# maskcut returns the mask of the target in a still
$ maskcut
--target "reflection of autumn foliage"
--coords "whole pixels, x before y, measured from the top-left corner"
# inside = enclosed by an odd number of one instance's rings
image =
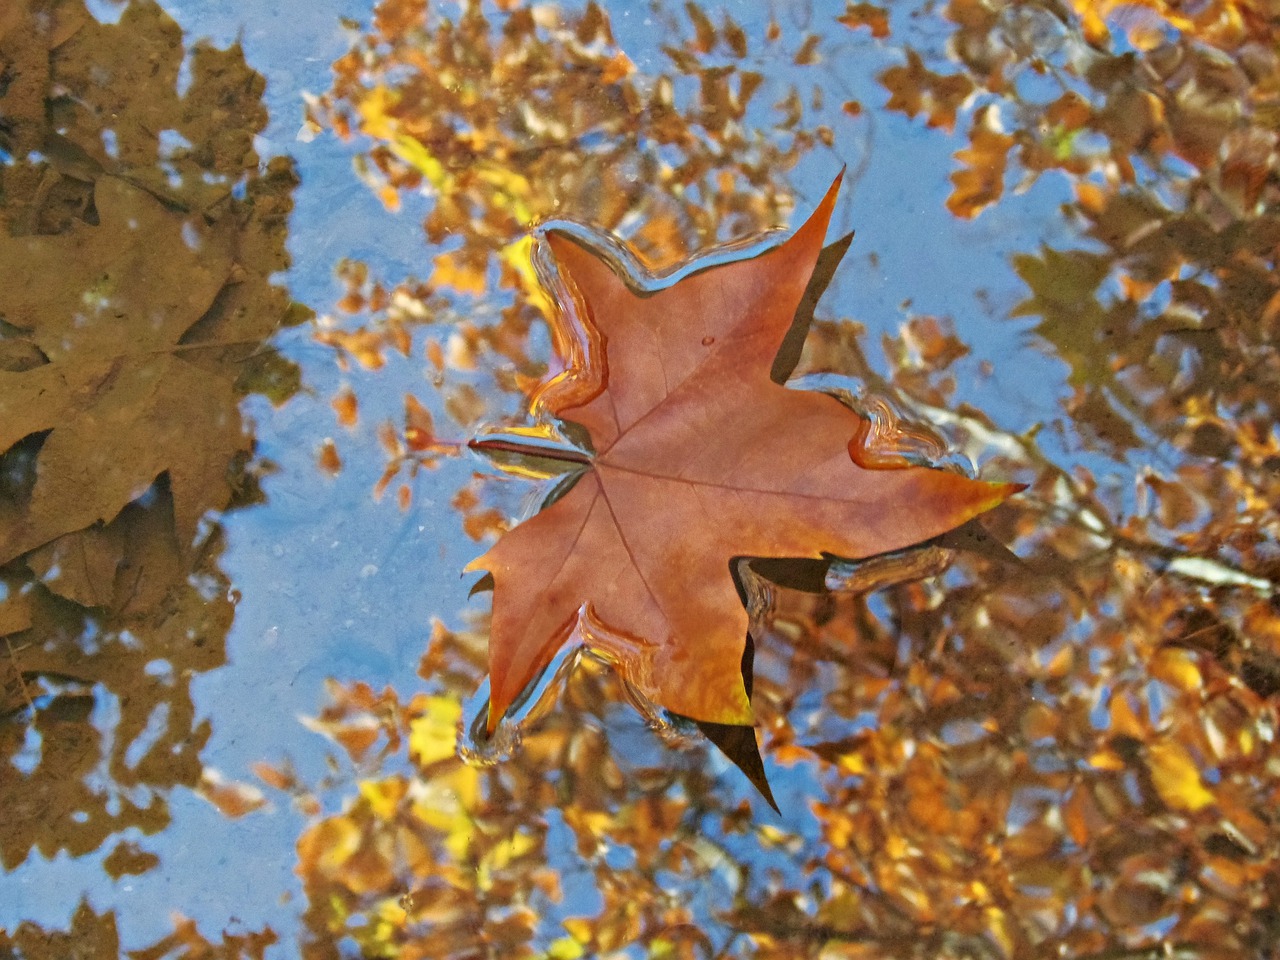
[[[1010,4],[952,3],[948,13],[957,25],[951,46],[986,103],[978,113],[999,112],[1020,166],[1029,178],[1054,168],[1068,175],[1076,193],[1069,212],[1094,245],[1092,250],[1045,250],[1018,256],[1014,265],[1032,294],[1015,313],[1037,318],[1036,336],[1070,367],[1068,409],[1083,442],[1122,461],[1143,445],[1160,445],[1174,455],[1132,477],[1140,509],[1111,509],[1125,518],[1117,534],[1140,541],[1168,563],[1183,555],[1224,562],[1261,583],[1276,582],[1275,538],[1276,378],[1280,282],[1276,278],[1276,135],[1273,119],[1280,92],[1275,25],[1249,3],[1220,2],[1196,5],[1195,12],[1153,0],[1102,20],[1117,4],[1080,4],[1084,36],[1060,22],[1058,7]],[[1060,90],[1049,99],[1029,95],[1034,75],[1052,75]],[[1040,38],[1038,66],[1018,56],[1032,37]],[[985,150],[976,134],[970,154]]]
[[[932,63],[908,48],[906,67],[890,68],[880,79],[893,95],[887,106],[913,116],[928,106],[930,125],[950,128],[965,97],[977,98],[971,145],[956,156],[963,165],[950,206],[958,216],[972,216],[999,198],[1006,161],[1016,159],[1026,182],[1052,169],[1087,178],[1088,186],[1106,191],[1153,188],[1154,178],[1165,172],[1181,180],[1174,158],[1198,168],[1219,202],[1239,212],[1260,201],[1275,137],[1272,121],[1280,91],[1273,41],[1274,24],[1253,3],[1228,0],[1189,5],[1153,0],[1141,3],[1072,2],[1080,20],[1067,16],[1063,3],[950,0],[945,13],[953,26],[948,61]],[[960,180],[991,175],[992,189],[969,196]],[[990,132],[997,123],[1008,136],[996,137]]]
[[[69,957],[115,960],[123,955],[114,915],[109,913],[99,914],[83,901],[74,913],[67,931],[50,931],[28,923],[21,924],[9,934],[0,928],[0,948],[6,956],[21,957],[25,960],[65,960]],[[223,934],[220,942],[212,942],[202,935],[193,921],[178,914],[174,918],[174,931],[149,948],[127,952],[129,960],[264,960],[267,949],[278,940],[271,931],[245,934]]]
[[[184,48],[179,27],[152,2],[130,2],[115,25],[97,21],[79,0],[31,0],[0,8],[0,301],[0,767],[0,861],[11,870],[32,856],[87,855],[124,830],[153,834],[169,825],[168,792],[201,782],[200,753],[211,731],[191,700],[191,678],[222,665],[233,611],[227,580],[218,568],[222,531],[206,514],[259,500],[253,441],[239,415],[239,400],[255,391],[282,403],[297,387],[299,371],[265,344],[280,325],[306,316],[270,278],[287,264],[285,225],[297,176],[285,159],[259,165],[252,139],[266,124],[262,77],[247,67],[239,49]],[[25,925],[0,938],[0,954],[30,956],[91,955]],[[83,907],[67,937],[101,945],[98,955],[115,957],[114,918]],[[114,879],[148,871],[158,857],[131,841],[118,843],[103,862]],[[197,956],[207,945],[184,926],[171,944],[137,956]],[[221,954],[261,956],[260,945]]]
[[[896,861],[928,860],[916,887],[920,902],[958,904],[941,922],[948,931],[978,930],[1005,955],[1091,954],[1168,946],[1202,956],[1255,956],[1273,942],[1277,902],[1272,755],[1278,656],[1275,397],[1275,274],[1275,136],[1269,116],[1276,91],[1275,30],[1247,4],[1204,4],[1194,20],[1161,3],[1126,5],[1124,18],[1096,19],[1107,5],[1083,4],[1083,36],[1057,5],[952,3],[951,73],[978,93],[973,132],[949,205],[967,217],[1000,198],[999,177],[978,203],[961,186],[1015,162],[1028,179],[1059,169],[1076,188],[1071,212],[1095,248],[1020,255],[1014,265],[1032,293],[1015,313],[1038,318],[1035,334],[1069,369],[1067,448],[1102,450],[1117,464],[1112,470],[1060,469],[1031,438],[1003,436],[976,410],[948,415],[947,350],[931,361],[915,324],[886,347],[894,381],[880,381],[864,361],[863,377],[927,417],[952,422],[961,441],[995,443],[1008,470],[1019,463],[1038,494],[1010,508],[1007,532],[1027,547],[1036,576],[973,584],[932,599],[902,591],[894,597],[894,620],[946,654],[915,686],[930,692],[895,727],[917,730],[934,713],[933,742],[947,744],[941,758],[867,750],[877,738],[843,746],[834,759],[882,778],[896,768],[902,803],[848,805],[866,794],[836,794],[828,835],[842,831],[865,856],[880,842],[897,846]],[[840,324],[816,330],[808,361],[820,369],[829,350],[846,362],[861,346]],[[1058,89],[1047,98],[1031,95],[1049,76]],[[953,849],[930,838],[941,823]],[[874,865],[861,882],[884,882]]]
[[[950,0],[945,51],[903,47],[901,64],[881,73],[888,108],[965,137],[948,209],[967,219],[1002,201],[1007,181],[1065,176],[1075,196],[1067,211],[1090,245],[1023,252],[1012,264],[1030,291],[1014,315],[1033,318],[1036,341],[1065,364],[1064,417],[1054,431],[1007,433],[993,416],[952,404],[965,334],[943,318],[911,316],[873,364],[857,323],[815,323],[799,372],[853,367],[866,385],[1033,488],[990,519],[990,533],[1026,558],[1019,567],[978,540],[945,577],[862,596],[778,593],[770,631],[756,642],[755,695],[767,761],[791,768],[801,791],[780,798],[783,823],[762,819],[708,769],[703,747],[664,755],[656,739],[614,712],[604,717],[592,690],[609,678],[580,675],[513,761],[483,771],[461,765],[445,747],[459,707],[449,694],[358,696],[346,687],[325,722],[350,751],[349,729],[378,732],[383,767],[363,766],[358,798],[314,825],[299,845],[313,957],[338,956],[338,939],[352,935],[366,955],[587,957],[630,948],[654,957],[1267,957],[1280,929],[1275,732],[1280,679],[1280,484],[1276,182],[1277,23],[1257,3],[1074,3]],[[422,675],[452,691],[477,679],[480,640],[438,629]],[[850,3],[840,22],[893,43],[901,26],[896,8]],[[495,347],[465,329],[451,349],[481,364]],[[469,489],[465,509],[482,510],[486,500]]]
[[[1120,594],[1108,584],[1133,574],[1120,562],[1092,564],[1076,577],[1079,586],[1126,604],[1106,616],[1043,577],[1009,576],[988,564],[965,567],[945,595],[919,585],[896,589],[879,615],[861,599],[784,596],[757,660],[757,693],[767,756],[804,774],[813,795],[783,802],[785,824],[767,823],[707,774],[700,750],[686,762],[617,715],[599,716],[599,677],[581,677],[513,760],[486,771],[463,766],[451,752],[459,707],[451,695],[419,695],[403,706],[393,694],[343,693],[324,724],[365,770],[374,747],[407,743],[411,771],[369,774],[344,812],[321,820],[299,841],[300,869],[310,898],[311,957],[331,956],[334,938],[353,935],[367,955],[468,956],[478,949],[578,957],[639,945],[695,956],[746,951],[778,957],[861,946],[892,957],[1075,955],[1141,955],[1167,926],[1170,942],[1199,956],[1249,956],[1267,937],[1263,919],[1223,940],[1225,930],[1277,895],[1268,808],[1274,800],[1261,702],[1211,659],[1167,639],[1177,594]],[[438,630],[422,674],[454,685],[476,675],[481,640]],[[1035,607],[1039,593],[1058,599]]]
[[[385,350],[411,351],[409,330],[424,322],[455,322],[448,343],[428,342],[428,357],[441,376],[454,420],[466,427],[492,411],[482,397],[493,388],[518,394],[544,375],[546,356],[530,354],[530,330],[544,318],[545,299],[532,268],[528,229],[551,218],[587,221],[627,239],[650,267],[661,270],[718,240],[742,238],[784,222],[792,200],[784,178],[798,159],[819,143],[831,144],[830,130],[804,128],[805,105],[797,88],[768,80],[753,67],[766,43],[777,53],[787,43],[807,65],[818,38],[751,38],[727,15],[712,18],[690,3],[664,53],[670,66],[658,75],[643,76],[617,45],[607,16],[593,1],[580,10],[469,0],[455,11],[416,0],[383,0],[371,28],[336,65],[335,87],[312,107],[316,121],[365,146],[356,167],[392,210],[409,194],[422,194],[431,204],[424,226],[428,241],[446,249],[434,255],[428,280],[386,290],[359,264],[344,264],[339,272],[349,288],[338,309],[361,316],[361,326],[326,322],[318,338],[368,369],[380,367]],[[489,295],[497,305],[460,319],[449,310],[449,297]]]
[[[652,263],[664,266],[713,241],[773,225],[789,199],[777,179],[812,142],[812,135],[780,116],[775,131],[761,130],[746,117],[764,78],[747,68],[752,43],[728,16],[718,26],[690,4],[694,35],[686,44],[667,47],[673,71],[656,77],[639,77],[626,53],[616,46],[606,14],[593,2],[575,14],[519,3],[464,3],[455,17],[431,8],[422,0],[383,0],[375,14],[374,29],[337,63],[334,90],[320,102],[323,118],[345,137],[357,132],[373,140],[362,165],[368,177],[387,186],[392,204],[402,191],[422,190],[433,203],[424,227],[432,243],[461,239],[461,248],[437,256],[432,283],[467,293],[488,289],[488,261],[536,223],[549,218],[587,219],[607,230],[622,230]],[[694,82],[698,92],[690,98],[684,88]]]
[[[336,691],[335,703],[317,723],[366,771],[375,748],[385,757],[405,743],[411,769],[370,775],[360,782],[359,795],[342,814],[320,819],[299,841],[300,870],[311,904],[307,919],[313,938],[306,956],[335,957],[335,939],[350,935],[366,956],[462,957],[486,950],[501,956],[535,955],[538,948],[558,957],[613,951],[634,942],[651,945],[673,942],[683,951],[712,941],[705,927],[714,922],[664,887],[680,874],[688,882],[707,877],[706,860],[728,856],[718,829],[710,825],[716,811],[715,783],[699,761],[675,764],[652,742],[622,758],[602,731],[601,685],[613,680],[597,671],[578,673],[557,711],[533,732],[513,759],[488,769],[462,765],[454,750],[461,707],[454,694],[419,694],[404,704],[389,690],[377,696],[357,686]],[[452,689],[475,682],[483,657],[483,638],[437,628],[420,672],[433,681],[446,676]],[[584,916],[581,896],[571,894],[585,882],[597,888],[606,901]],[[723,827],[736,833],[751,823],[747,806],[734,802]],[[558,811],[554,827],[543,818],[547,810]]]
[[[5,718],[0,724],[0,753],[14,769],[0,780],[0,801],[10,813],[0,834],[0,854],[11,869],[36,849],[48,857],[63,849],[76,856],[94,851],[113,834],[132,826],[152,834],[168,824],[165,790],[179,784],[193,786],[200,777],[199,752],[209,734],[207,723],[196,722],[188,678],[224,663],[223,639],[233,616],[224,579],[216,571],[217,543],[208,544],[198,572],[202,583],[191,586],[173,572],[184,568],[170,535],[159,531],[172,521],[172,511],[162,504],[147,511],[131,506],[99,536],[85,534],[83,564],[66,555],[62,588],[72,583],[105,593],[88,611],[50,590],[39,588],[22,594],[26,625],[6,637]],[[89,715],[100,702],[119,712],[106,737]],[[110,540],[123,539],[123,560],[114,561]],[[6,577],[12,590],[22,581]]]

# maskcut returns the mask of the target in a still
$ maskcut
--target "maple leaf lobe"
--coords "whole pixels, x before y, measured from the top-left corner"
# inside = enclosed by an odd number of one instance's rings
[[[590,391],[554,396],[548,411],[587,429],[596,452],[581,480],[566,495],[508,533],[467,569],[487,569],[495,578],[490,654],[490,730],[516,697],[576,632],[615,660],[624,676],[649,699],[678,714],[713,724],[750,724],[753,716],[740,669],[748,623],[731,570],[738,557],[843,557],[857,559],[906,547],[940,534],[995,506],[1015,489],[928,468],[866,469],[852,461],[848,444],[866,428],[863,419],[832,396],[780,386],[769,375],[817,263],[840,181],[838,177],[816,210],[789,239],[755,257],[708,266],[657,292],[636,291],[605,262],[574,241],[554,233],[547,238],[560,269],[575,291],[580,325],[599,349],[581,351],[601,364]]]
[[[787,241],[756,256],[706,267],[661,290],[638,293],[599,256],[565,234],[551,232],[545,237],[560,270],[576,290],[589,332],[603,341],[600,371],[596,371],[598,389],[590,399],[577,405],[551,405],[550,413],[586,427],[599,454],[694,376],[768,377],[772,361],[787,334],[821,248],[842,178],[841,172],[809,219]]]

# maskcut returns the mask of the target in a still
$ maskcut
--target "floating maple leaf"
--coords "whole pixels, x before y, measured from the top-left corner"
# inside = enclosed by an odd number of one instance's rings
[[[491,571],[494,591],[490,660],[490,730],[530,681],[576,636],[609,655],[629,682],[654,703],[704,724],[750,725],[753,719],[743,668],[748,619],[733,572],[739,558],[861,558],[901,549],[939,535],[1002,502],[1018,486],[982,482],[941,470],[901,465],[893,469],[869,469],[857,463],[867,422],[831,395],[783,387],[770,376],[814,273],[839,185],[839,176],[815,212],[789,240],[759,255],[704,268],[659,291],[639,291],[599,257],[564,234],[545,236],[562,275],[574,288],[585,345],[568,334],[564,316],[555,341],[569,369],[540,394],[544,410],[587,431],[593,451],[581,457],[584,468],[573,489],[507,534],[467,568]]]

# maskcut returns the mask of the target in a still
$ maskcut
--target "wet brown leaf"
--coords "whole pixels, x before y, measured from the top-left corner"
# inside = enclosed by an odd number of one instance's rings
[[[240,54],[199,46],[193,50],[193,83],[181,98],[176,91],[176,70],[183,54],[176,27],[157,7],[130,7],[120,26],[79,20],[45,71],[26,78],[39,89],[57,87],[82,99],[56,136],[43,180],[80,176],[92,196],[93,218],[68,221],[46,230],[17,215],[15,182],[26,166],[6,168],[4,231],[0,231],[1,310],[10,341],[25,345],[27,359],[0,374],[0,452],[31,435],[50,431],[39,453],[40,473],[25,509],[3,532],[0,562],[96,522],[108,522],[164,473],[170,480],[180,547],[187,549],[201,515],[229,504],[226,464],[251,449],[236,409],[242,360],[283,321],[287,303],[267,279],[284,261],[281,232],[294,176],[282,160],[254,180],[244,201],[231,200],[225,178],[257,164],[248,130],[264,124],[261,78],[246,68]],[[165,126],[181,131],[193,148],[167,160],[183,173],[178,187],[164,181],[156,130]],[[56,38],[41,29],[10,35],[5,42],[45,51]],[[103,153],[99,117],[115,125],[119,157]],[[154,46],[157,67],[145,77],[137,73],[138,44]],[[155,99],[145,124],[136,115],[138,89],[149,89]],[[222,102],[225,124],[213,123],[203,106],[212,97]]]
[[[298,371],[264,343],[273,333],[310,315],[269,281],[289,263],[283,240],[296,178],[287,160],[261,161],[251,147],[266,123],[262,77],[247,67],[240,49],[185,44],[177,24],[156,4],[132,3],[120,10],[119,23],[99,22],[77,1],[8,5],[0,19],[0,148],[12,158],[0,167],[0,560],[3,565],[3,716],[0,720],[0,803],[8,812],[0,829],[0,859],[12,870],[30,855],[83,857],[124,829],[151,835],[168,825],[168,791],[197,784],[209,728],[190,701],[191,678],[222,664],[231,611],[229,586],[219,571],[220,531],[205,515],[261,497],[251,438],[241,423],[238,402],[252,390],[280,403],[298,387]],[[69,934],[18,927],[14,935],[24,956],[117,955],[113,919],[78,911]],[[105,859],[118,876],[150,869],[151,856],[124,843]]]
[[[642,298],[601,257],[559,234],[546,238],[563,275],[578,291],[585,341],[561,356],[574,375],[549,381],[537,402],[590,433],[594,455],[570,492],[509,532],[467,568],[489,570],[495,578],[494,619],[490,644],[490,732],[518,695],[574,635],[590,635],[641,694],[684,717],[724,725],[749,725],[753,718],[741,667],[748,617],[731,573],[734,557],[864,557],[901,549],[940,534],[994,507],[1017,489],[1017,485],[979,482],[948,472],[918,468],[870,469],[859,459],[866,422],[832,398],[785,389],[768,377],[813,275],[840,182],[838,176],[816,211],[788,241],[756,257],[707,268],[660,292]]]

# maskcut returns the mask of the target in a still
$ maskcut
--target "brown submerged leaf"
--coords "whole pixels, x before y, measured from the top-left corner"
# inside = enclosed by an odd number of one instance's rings
[[[181,29],[158,4],[140,0],[118,7],[118,23],[99,22],[79,0],[20,0],[0,5],[0,295],[0,768],[0,862],[11,871],[35,855],[84,857],[127,829],[153,835],[169,824],[168,794],[176,786],[196,787],[210,727],[190,698],[193,677],[223,664],[233,602],[218,563],[222,549],[219,526],[201,522],[206,513],[258,501],[252,437],[240,419],[239,401],[253,391],[280,403],[298,387],[298,369],[265,344],[272,333],[309,315],[270,279],[289,262],[284,243],[296,176],[285,158],[261,162],[252,145],[266,123],[263,78],[247,65],[241,50],[184,43]],[[22,925],[0,947],[30,956],[96,955],[49,932],[42,948]],[[105,860],[106,869],[126,875],[147,870],[152,856],[125,843]],[[81,943],[94,936],[76,915]]]
[[[42,4],[20,4],[13,26],[1,37],[0,148],[19,158],[0,171],[0,454],[32,435],[47,434],[38,455],[37,481],[21,511],[0,518],[0,564],[66,534],[111,519],[168,473],[179,545],[185,553],[205,512],[226,507],[232,495],[226,465],[253,450],[236,408],[243,393],[258,389],[279,403],[298,387],[296,368],[261,343],[291,317],[287,296],[268,279],[288,262],[281,243],[295,177],[287,160],[273,159],[261,174],[252,135],[266,123],[262,77],[247,68],[239,48],[223,51],[198,43],[190,51],[191,84],[183,94],[176,89],[184,52],[179,28],[157,5],[137,3],[125,7],[119,25],[97,23],[78,3],[64,2],[50,16]],[[232,180],[252,169],[243,198],[232,197]],[[162,132],[179,133],[183,147],[166,146]],[[108,131],[116,148],[109,154],[103,145]]]

